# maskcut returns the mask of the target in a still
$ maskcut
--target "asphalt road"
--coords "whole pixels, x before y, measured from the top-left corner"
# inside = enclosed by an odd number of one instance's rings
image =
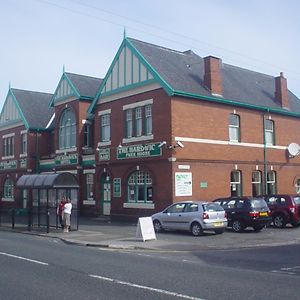
[[[137,299],[231,299],[299,299],[300,253],[300,246],[294,245],[277,247],[236,250],[213,250],[173,253],[137,251],[128,252],[124,251],[110,251],[96,248],[82,247],[65,244],[57,240],[8,232],[0,232],[0,299],[23,299]]]

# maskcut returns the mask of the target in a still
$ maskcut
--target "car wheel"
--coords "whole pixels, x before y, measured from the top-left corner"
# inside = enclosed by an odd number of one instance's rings
[[[155,232],[158,232],[156,233],[161,232],[163,231],[163,229],[161,223],[157,220],[155,220],[153,221],[153,225]]]
[[[257,232],[261,231],[264,227],[265,226],[255,226],[253,227],[255,232]]]
[[[203,230],[200,224],[196,222],[194,222],[193,224],[192,222],[191,228],[191,232],[193,236],[199,236],[203,234]]]
[[[218,229],[214,230],[215,234],[223,234],[225,230],[226,229]]]
[[[234,220],[236,221],[233,221],[232,226],[233,231],[236,232],[242,232],[244,228],[244,227],[241,221],[238,220]]]
[[[273,223],[276,228],[281,228],[285,227],[286,223],[285,219],[283,215],[277,215],[273,217]]]

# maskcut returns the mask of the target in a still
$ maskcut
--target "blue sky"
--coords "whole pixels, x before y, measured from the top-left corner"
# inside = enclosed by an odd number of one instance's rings
[[[107,71],[122,41],[125,26],[127,36],[181,51],[191,49],[202,57],[209,55],[218,56],[226,63],[276,76],[282,71],[287,79],[289,89],[300,98],[300,20],[299,16],[300,4],[299,0],[250,0],[246,1],[236,0],[153,0],[149,1],[139,0],[117,0],[111,1],[89,0],[0,0],[0,109],[5,101],[10,81],[12,87],[30,90],[54,93],[65,65],[65,71],[103,78]]]

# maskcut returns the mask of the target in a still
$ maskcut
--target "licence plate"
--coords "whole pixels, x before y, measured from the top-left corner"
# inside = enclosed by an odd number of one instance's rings
[[[225,224],[222,222],[217,222],[213,224],[215,225],[213,226],[218,227],[222,226]]]
[[[266,212],[260,212],[260,216],[268,216],[268,213]]]

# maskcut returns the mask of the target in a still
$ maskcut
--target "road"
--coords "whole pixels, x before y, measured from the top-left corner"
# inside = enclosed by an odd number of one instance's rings
[[[300,255],[300,246],[296,245],[266,248],[235,250],[212,250],[188,252],[181,252],[111,251],[95,248],[69,245],[55,239],[44,238],[36,236],[0,231],[0,298],[8,300],[31,299],[139,299],[205,299],[209,300],[218,299],[299,299]]]

